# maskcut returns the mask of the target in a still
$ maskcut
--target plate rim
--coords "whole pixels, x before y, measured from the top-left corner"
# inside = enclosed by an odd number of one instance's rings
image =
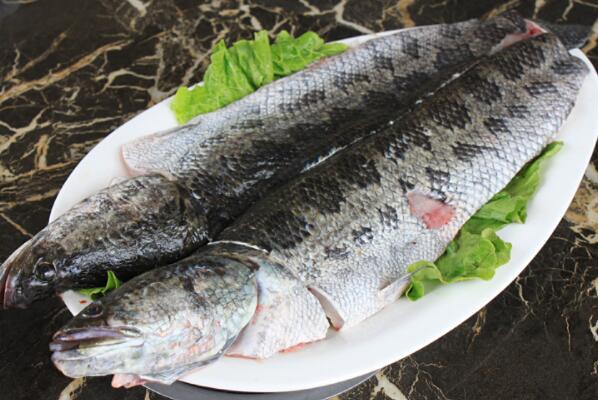
[[[295,382],[295,384],[244,380],[245,382],[234,384],[227,378],[219,380],[201,379],[202,371],[192,373],[182,378],[181,381],[194,385],[217,389],[244,392],[276,392],[302,390],[319,387],[354,378],[369,371],[376,370],[399,360],[423,348],[458,326],[485,306],[515,280],[537,254],[549,238],[567,210],[577,189],[567,192],[567,200],[557,204],[559,211],[554,213],[549,227],[540,232],[544,238],[533,242],[537,249],[530,251],[512,267],[510,262],[499,270],[512,269],[509,274],[511,278],[501,280],[499,285],[496,281],[490,281],[490,286],[482,300],[477,302],[478,306],[457,312],[452,318],[450,324],[446,324],[435,330],[433,334],[428,333],[422,335],[417,345],[402,351],[389,352],[368,363],[363,363],[360,367],[349,368],[334,374],[334,378],[323,376],[311,379],[308,383]],[[121,132],[129,129],[159,107],[168,108],[172,96],[148,109],[144,110],[109,134],[85,155],[71,173],[58,193],[50,214],[50,222],[70,207],[65,207],[65,200],[68,204],[68,189],[79,179],[77,173],[80,167],[98,155],[109,141]],[[568,185],[578,188],[592,154],[592,150],[588,150],[582,159],[584,163],[584,169],[574,169],[574,177]],[[343,39],[341,42],[354,45],[374,38],[398,32],[402,29]],[[592,67],[584,86],[591,80],[598,90],[598,78],[596,71],[587,58],[581,51],[575,49],[571,53],[579,57]],[[79,302],[71,299],[72,292],[67,292],[62,299],[73,314],[81,306]],[[506,227],[503,231],[523,227],[534,230],[529,224],[513,227]],[[598,133],[598,120],[594,125],[594,146]],[[365,324],[386,311],[385,309],[361,324]],[[433,292],[425,296],[429,299],[438,297]],[[387,308],[392,308],[406,300],[402,299]],[[253,363],[266,363],[271,359],[263,361],[248,360]],[[472,282],[461,282],[459,286],[472,284]],[[175,123],[173,115],[167,123]],[[475,281],[478,285],[488,283],[481,281]],[[563,157],[559,152],[554,159]],[[81,195],[86,198],[90,193]],[[286,357],[279,354],[275,357]],[[129,135],[127,141],[133,139]],[[335,335],[341,336],[342,332]],[[203,371],[207,371],[212,365]],[[556,218],[557,213],[560,217]]]

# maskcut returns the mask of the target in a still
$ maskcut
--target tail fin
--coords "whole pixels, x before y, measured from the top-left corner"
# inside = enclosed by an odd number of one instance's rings
[[[591,27],[582,25],[572,24],[559,24],[538,19],[525,20],[517,11],[512,9],[499,14],[500,17],[510,19],[515,25],[521,25],[522,29],[524,24],[528,21],[538,25],[545,30],[551,32],[557,36],[568,50],[582,47],[589,37],[591,31]]]
[[[184,156],[190,147],[203,140],[203,135],[198,127],[199,123],[190,123],[185,125],[177,127],[141,138],[125,144],[121,147],[121,155],[124,163],[130,175],[135,176],[151,173],[159,173],[169,176],[179,160]]]
[[[581,48],[588,39],[592,27],[575,24],[558,24],[540,20],[532,20],[537,24],[546,30],[555,34],[561,41],[567,49]]]

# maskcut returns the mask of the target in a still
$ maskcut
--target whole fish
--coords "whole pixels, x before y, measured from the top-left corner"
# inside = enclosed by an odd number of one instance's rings
[[[162,178],[142,176],[132,183],[117,184],[86,200],[84,206],[77,207],[52,223],[19,249],[0,267],[0,301],[4,307],[16,306],[23,307],[56,291],[104,284],[107,269],[113,270],[119,277],[128,278],[142,271],[180,259],[212,238],[244,210],[273,187],[295,176],[317,160],[363,136],[374,133],[380,118],[405,112],[415,100],[478,58],[540,31],[538,26],[512,12],[484,21],[474,20],[453,24],[421,27],[374,39],[344,53],[321,61],[303,71],[277,81],[218,111],[201,116],[191,124],[135,142],[124,147],[123,155],[132,172],[157,173],[177,183],[173,184]],[[189,191],[191,198],[183,201],[181,196],[155,196],[160,192],[167,192],[178,185]],[[136,196],[120,195],[130,185],[136,186]],[[110,197],[110,213],[95,212],[104,207],[105,197]],[[161,209],[168,209],[169,213],[163,216]],[[193,208],[196,215],[188,217]]]
[[[467,220],[497,192],[503,188],[524,165],[551,142],[573,106],[587,69],[583,61],[570,55],[554,35],[546,34],[518,43],[480,63],[422,102],[410,115],[383,123],[375,134],[358,141],[262,198],[213,242],[179,263],[144,273],[88,307],[54,336],[52,360],[68,376],[116,374],[113,385],[133,385],[149,379],[167,383],[222,353],[259,358],[325,337],[328,322],[338,329],[355,325],[398,298],[404,290],[406,267],[416,260],[436,260]],[[194,342],[206,343],[206,336],[210,344],[195,352]],[[234,300],[234,310],[226,307]]]

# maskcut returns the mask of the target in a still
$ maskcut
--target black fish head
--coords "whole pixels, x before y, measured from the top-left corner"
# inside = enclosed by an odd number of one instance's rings
[[[65,261],[64,253],[62,248],[46,241],[47,232],[41,231],[38,235],[26,242],[14,252],[0,267],[0,303],[4,309],[13,307],[24,308],[36,300],[50,296],[55,292],[56,285],[62,274]]]
[[[4,307],[25,307],[34,301],[48,297],[57,292],[75,288],[103,286],[106,281],[106,271],[113,270],[120,279],[125,280],[156,266],[167,264],[181,258],[206,240],[206,223],[203,214],[197,212],[197,202],[185,188],[158,175],[149,175],[123,181],[110,186],[80,202],[51,223],[13,253],[0,268],[0,304]]]

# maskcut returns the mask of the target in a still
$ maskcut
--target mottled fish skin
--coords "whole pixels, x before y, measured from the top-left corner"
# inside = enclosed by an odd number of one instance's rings
[[[580,48],[586,43],[589,38],[592,28],[591,26],[580,25],[576,24],[558,24],[538,19],[532,21],[545,30],[556,35],[567,49]]]
[[[132,386],[151,380],[169,384],[177,378],[220,357],[237,340],[229,353],[242,357],[263,358],[295,345],[324,338],[329,325],[321,306],[302,283],[285,268],[273,262],[263,251],[244,245],[222,242],[209,245],[190,256],[174,264],[147,272],[131,280],[118,289],[90,305],[58,332],[50,346],[53,362],[66,376],[75,377],[114,374],[113,386]]]
[[[580,59],[570,55],[554,35],[546,34],[516,44],[484,61],[441,89],[407,117],[389,123],[377,133],[343,150],[289,183],[270,193],[221,234],[219,239],[244,242],[266,249],[272,258],[293,271],[321,300],[334,326],[338,328],[354,325],[376,312],[401,293],[393,282],[405,274],[406,266],[415,261],[436,259],[471,215],[507,184],[524,164],[539,153],[554,137],[573,106],[587,68]]]
[[[364,138],[266,196],[220,235],[220,239],[179,262],[141,275],[92,305],[54,336],[52,359],[60,370],[72,377],[117,373],[114,383],[132,385],[148,379],[167,383],[223,354],[229,344],[236,340],[229,354],[258,357],[320,337],[324,311],[336,328],[351,326],[369,316],[400,295],[400,280],[409,262],[434,259],[440,254],[465,221],[509,180],[554,137],[573,105],[587,69],[581,60],[571,56],[553,35],[543,35],[515,45],[479,64],[423,102],[410,116],[383,124],[377,135]],[[190,353],[189,349],[207,336],[218,337],[214,346],[205,345]],[[282,332],[296,342],[280,341]],[[308,289],[314,293],[320,304],[306,294]]]
[[[477,58],[529,34],[536,28],[515,13],[509,13],[485,21],[473,20],[455,24],[423,27],[376,39],[338,56],[323,60],[308,69],[273,83],[219,111],[201,116],[192,124],[136,142],[124,148],[123,154],[132,170],[159,173],[189,189],[193,195],[185,201],[174,183],[166,181],[143,185],[143,180],[156,181],[156,177],[141,177],[132,182],[114,185],[108,192],[123,202],[111,200],[110,215],[104,216],[93,209],[104,202],[103,195],[93,196],[80,207],[92,209],[71,211],[38,234],[31,242],[0,269],[0,299],[4,297],[3,306],[25,306],[34,300],[66,288],[102,285],[105,280],[105,270],[111,269],[124,279],[154,267],[178,259],[212,238],[252,203],[274,186],[295,176],[316,159],[348,144],[360,137],[375,133],[380,119],[406,111],[416,99]],[[34,272],[40,258],[57,270],[48,282],[42,281]],[[134,200],[119,194],[127,185],[140,186]],[[85,220],[74,227],[72,221]]]
[[[138,140],[123,147],[123,157],[133,173],[160,172],[174,178],[191,189],[202,202],[206,211],[208,237],[213,237],[252,203],[273,187],[297,175],[310,163],[362,137],[377,132],[379,118],[406,112],[416,100],[480,57],[489,54],[502,46],[524,38],[537,28],[513,11],[486,21],[474,20],[452,24],[421,27],[372,40],[337,56],[322,60],[302,71],[263,87],[254,93],[218,111],[200,116],[190,124],[150,137]]]
[[[23,307],[38,299],[49,296],[55,292],[78,287],[100,286],[105,282],[108,270],[113,270],[120,279],[127,279],[149,269],[170,263],[183,257],[206,241],[206,237],[202,234],[205,221],[197,211],[201,206],[184,187],[159,175],[146,175],[114,184],[82,201],[46,227],[18,249],[0,268],[0,304],[6,307]]]
[[[113,382],[114,386],[138,384],[147,381],[170,383],[185,373],[202,366],[216,359],[225,352],[254,314],[257,303],[256,265],[224,256],[206,249],[174,264],[152,270],[133,279],[101,299],[92,303],[54,335],[50,348],[53,352],[52,359],[57,368],[67,376],[75,377],[117,374]],[[236,252],[236,258],[241,259],[241,252]]]

